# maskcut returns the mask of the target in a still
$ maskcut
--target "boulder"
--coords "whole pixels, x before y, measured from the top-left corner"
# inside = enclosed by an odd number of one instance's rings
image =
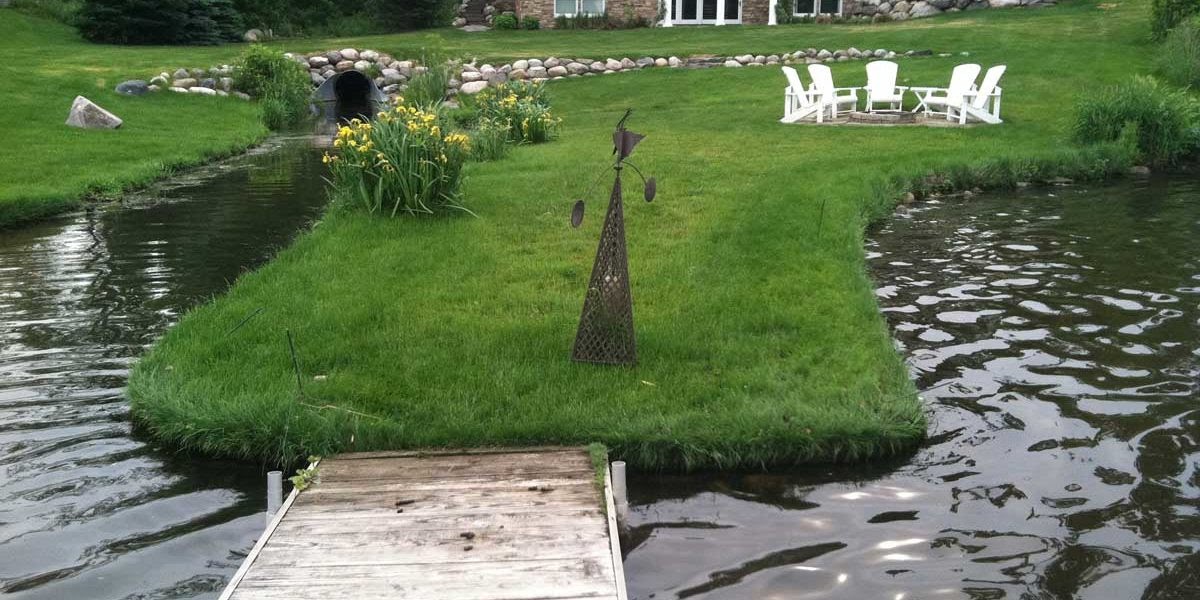
[[[547,69],[547,75],[550,77],[563,77],[569,74],[568,69],[565,67],[560,65],[556,65]]]
[[[337,51],[330,51],[324,54],[329,64],[335,65],[343,60],[341,53]]]
[[[488,86],[488,83],[484,81],[475,81],[473,82],[468,82],[463,84],[459,89],[460,93],[471,95],[476,94],[484,89]]]
[[[672,56],[667,59],[669,67],[679,67],[684,65],[683,61],[677,57]]]
[[[181,79],[176,79],[171,83],[171,87],[182,88],[187,89],[197,85],[198,81],[193,78],[183,78]]]
[[[190,74],[186,69],[180,69],[176,70],[173,74],[172,79],[181,79],[188,78]]]
[[[149,83],[143,80],[129,80],[118,84],[115,88],[116,93],[128,96],[139,96],[144,95],[149,92]]]
[[[633,69],[637,68],[637,64],[632,60],[626,57],[621,60],[620,64],[623,69]]]
[[[233,79],[230,77],[221,77],[218,81],[218,89],[228,91],[232,89],[233,83]]]
[[[775,54],[766,56],[766,64],[777,64],[784,59],[780,56]]]
[[[336,63],[335,68],[336,72],[343,72],[348,71],[353,69],[354,65],[353,61],[347,60],[343,60]]]
[[[653,66],[655,62],[653,58],[649,57],[643,57],[636,60],[635,63],[638,68],[644,68],[648,67]]]
[[[215,96],[217,91],[211,88],[197,86],[197,87],[188,88],[188,92],[192,94],[208,96]]]
[[[921,18],[938,15],[942,13],[942,10],[923,0],[916,3],[912,8],[909,15],[913,18]]]
[[[565,67],[570,74],[579,75],[588,72],[589,68],[588,66],[582,63],[578,62],[570,62]]]
[[[722,64],[726,67],[734,67],[739,68],[744,65],[736,59],[728,59]]]
[[[989,0],[989,3],[992,8],[1005,8],[1019,6],[1022,4],[1022,0]]]
[[[559,66],[563,63],[559,58],[555,57],[550,57],[544,61],[542,66],[548,69]]]
[[[162,89],[163,89],[161,86],[152,84],[148,86],[148,91],[153,92],[158,92]]]
[[[266,38],[264,32],[259,29],[255,28],[246,31],[242,37],[245,42],[253,43],[262,41]]]
[[[876,49],[873,54],[875,58],[882,58],[886,56],[888,52],[886,49]]]
[[[746,55],[742,55],[734,57],[734,60],[743,65],[753,62],[755,56],[747,54]]]
[[[308,58],[308,63],[311,68],[315,68],[319,69],[324,67],[330,64],[329,59],[324,56],[313,56]]]
[[[462,17],[457,17],[452,20],[451,26],[457,28],[463,27],[467,25],[467,20]]]
[[[826,49],[822,49],[817,53],[815,57],[822,60],[833,57],[833,53],[832,53]]]
[[[538,59],[528,59],[528,68],[539,67],[543,67],[544,65],[542,60]]]
[[[314,87],[318,87],[323,84],[327,79],[316,72],[310,72],[310,79]]]
[[[380,55],[377,51],[371,50],[365,50],[358,55],[361,60],[365,60],[369,62],[378,62]]]
[[[460,79],[464,82],[474,82],[483,80],[483,76],[480,72],[476,71],[464,71],[461,75]]]
[[[523,80],[528,77],[527,73],[525,69],[514,69],[508,73],[509,78],[515,80]]]
[[[205,78],[198,83],[196,87],[201,87],[205,88],[214,89],[216,88],[217,83],[216,79],[212,78]]]
[[[912,6],[907,0],[899,0],[893,4],[893,13],[907,13],[911,10]]]
[[[360,72],[365,72],[370,68],[371,64],[370,62],[363,60],[359,60],[354,62],[354,69]]]
[[[381,77],[385,80],[385,85],[398,84],[403,82],[407,79],[397,70],[389,68],[381,70]]]
[[[542,66],[532,66],[528,69],[527,73],[530,78],[537,79],[544,79],[548,77],[548,72],[546,68]]]
[[[512,63],[512,70],[527,70],[530,66],[528,60],[520,59],[522,60],[517,60]]]
[[[926,0],[930,5],[940,10],[945,10],[954,7],[956,7],[958,0]]]
[[[359,53],[356,49],[352,48],[347,48],[345,49],[339,50],[343,60],[355,61],[359,60]]]
[[[890,2],[884,1],[879,4],[877,8],[878,13],[886,14],[892,12],[892,6]]]
[[[494,70],[484,76],[486,81],[491,85],[495,86],[507,82],[509,79],[509,73]]]
[[[154,77],[149,81],[149,85],[156,85],[160,87],[164,87],[168,86],[170,82],[170,78],[159,75]]]
[[[656,67],[665,67],[669,66],[669,62],[667,58],[660,58],[655,59],[654,63]]]
[[[73,103],[66,121],[66,125],[79,128],[90,129],[117,129],[124,123],[119,117],[102,108],[83,96],[77,96]]]
[[[606,69],[606,64],[599,61],[595,61],[589,64],[589,71],[593,73],[603,73]]]

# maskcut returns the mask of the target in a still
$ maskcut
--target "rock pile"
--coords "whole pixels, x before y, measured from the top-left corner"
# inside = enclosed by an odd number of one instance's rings
[[[1057,0],[874,0],[846,0],[845,13],[848,17],[877,22],[892,20],[896,21],[933,16],[944,13],[993,8],[1005,8],[1022,6],[1031,7],[1054,6]]]

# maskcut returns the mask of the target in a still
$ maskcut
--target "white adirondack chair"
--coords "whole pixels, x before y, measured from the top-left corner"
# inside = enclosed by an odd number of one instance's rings
[[[848,105],[852,111],[857,105],[859,88],[853,87],[838,88],[834,86],[831,71],[828,66],[821,64],[812,64],[807,67],[813,82],[810,92],[818,106],[817,119],[818,123],[822,122],[827,109],[831,117],[836,119],[840,107]]]
[[[977,64],[969,63],[956,66],[953,70],[949,87],[943,88],[915,87],[911,88],[918,96],[920,103],[914,112],[923,109],[926,115],[934,114],[945,115],[950,121],[952,108],[962,106],[964,102],[964,96],[973,89],[981,67]]]
[[[962,105],[948,107],[953,117],[956,113],[960,124],[967,124],[968,118],[990,124],[997,124],[1002,123],[1000,116],[1000,105],[1002,89],[997,84],[1007,68],[1003,64],[989,68],[978,88],[964,93],[962,99]]]
[[[895,62],[887,61],[873,61],[866,65],[867,76],[866,93],[866,112],[875,112],[874,104],[881,104],[887,107],[880,111],[897,112],[902,111],[903,95],[906,87],[896,85],[898,70],[898,66]]]
[[[798,73],[793,67],[783,65],[782,69],[787,79],[789,84],[785,91],[785,97],[784,116],[781,120],[782,123],[794,123],[817,114],[818,106],[811,95],[805,88]]]

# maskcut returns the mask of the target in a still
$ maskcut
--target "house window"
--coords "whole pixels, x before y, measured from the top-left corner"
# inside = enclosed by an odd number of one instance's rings
[[[794,14],[800,16],[813,16],[821,14],[839,15],[842,11],[842,4],[841,0],[795,0],[795,7]]]
[[[597,15],[604,14],[605,10],[605,0],[555,0],[555,16],[565,16],[570,17],[580,15]]]

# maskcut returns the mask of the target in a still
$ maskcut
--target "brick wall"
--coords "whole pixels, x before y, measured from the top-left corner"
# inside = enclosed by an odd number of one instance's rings
[[[606,12],[610,18],[623,22],[628,16],[641,17],[653,25],[658,13],[658,0],[606,0]],[[519,20],[528,15],[536,17],[543,28],[553,28],[555,16],[554,11],[554,0],[517,0],[516,10]]]

